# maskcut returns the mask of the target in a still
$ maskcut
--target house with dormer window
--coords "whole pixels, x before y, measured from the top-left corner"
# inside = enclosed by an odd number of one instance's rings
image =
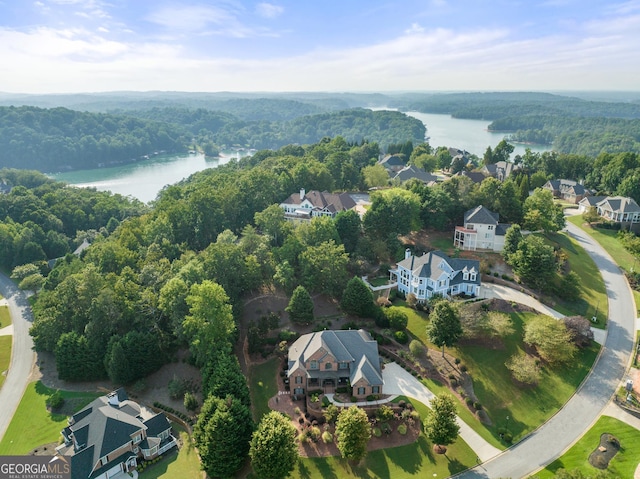
[[[455,226],[454,235],[454,247],[466,250],[491,250],[497,252],[503,251],[506,232],[511,225],[504,223],[499,223],[499,215],[481,205],[467,211],[464,216],[464,226]]]
[[[327,330],[306,334],[297,339],[289,348],[287,377],[289,378],[292,395],[306,395],[308,390],[321,389],[332,393],[335,387],[348,386],[352,388],[352,395],[361,400],[370,395],[383,394],[382,364],[378,351],[378,344],[366,331],[362,330]]]
[[[56,452],[64,456],[71,456],[71,479],[107,479],[136,469],[138,459],[151,460],[177,446],[177,442],[171,433],[171,425],[164,413],[156,413],[128,399],[125,391],[121,388],[95,400],[77,413],[68,418],[68,425],[62,431],[64,443],[56,448]]]
[[[306,192],[303,187],[299,193],[295,193],[289,196],[280,206],[284,211],[286,220],[297,222],[310,221],[312,218],[325,216],[333,218],[339,213],[343,211],[347,211],[355,208],[356,204],[352,197],[347,193],[334,193],[315,191]]]
[[[391,280],[397,284],[398,291],[406,296],[411,293],[415,295],[419,302],[423,302],[434,296],[449,297],[462,294],[473,296],[478,296],[480,291],[481,277],[479,261],[459,258],[451,258],[440,251],[434,251],[418,256],[412,255],[408,248],[405,253],[405,259],[398,263],[395,269],[390,270]]]

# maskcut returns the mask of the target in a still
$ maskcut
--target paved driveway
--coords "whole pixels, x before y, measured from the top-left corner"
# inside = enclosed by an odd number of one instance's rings
[[[415,399],[429,406],[434,394],[408,372],[395,363],[388,363],[383,370],[384,388],[385,394],[402,395]],[[481,460],[485,461],[493,457],[501,451],[491,445],[480,436],[470,427],[458,417],[458,423],[460,427],[460,435],[465,442],[470,446]]]
[[[32,338],[28,335],[28,330],[33,320],[26,296],[16,288],[15,284],[7,277],[0,273],[0,293],[6,298],[13,325],[13,343],[11,363],[6,379],[0,391],[0,439],[2,439],[27,386],[30,373],[35,360]]]
[[[495,458],[473,469],[455,476],[463,478],[497,478],[504,477],[519,478],[526,477],[558,458],[562,453],[579,439],[601,415],[624,376],[630,362],[635,333],[635,319],[636,311],[633,296],[627,282],[619,268],[605,250],[587,234],[568,222],[567,228],[571,236],[576,239],[592,258],[602,274],[607,291],[609,306],[608,332],[605,343],[593,369],[577,392],[554,417],[519,443]]]

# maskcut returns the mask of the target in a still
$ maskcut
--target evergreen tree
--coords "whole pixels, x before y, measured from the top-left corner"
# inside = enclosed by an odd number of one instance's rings
[[[276,411],[272,411],[263,417],[251,440],[249,453],[253,470],[259,479],[284,479],[293,471],[299,456],[296,441],[296,430],[289,418]]]
[[[506,262],[509,263],[509,257],[517,251],[519,243],[522,241],[521,229],[519,224],[514,224],[506,230],[505,239],[502,255]]]
[[[298,286],[294,291],[289,303],[285,311],[289,313],[290,319],[294,322],[305,324],[309,324],[313,321],[314,317],[313,313],[314,307],[312,299],[307,290],[302,286]]]
[[[375,306],[373,300],[373,294],[369,287],[358,277],[353,277],[347,284],[346,288],[342,297],[341,306],[342,310],[347,313],[362,317],[371,317],[374,313]]]

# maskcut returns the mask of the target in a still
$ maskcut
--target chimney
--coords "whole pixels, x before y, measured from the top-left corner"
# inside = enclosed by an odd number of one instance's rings
[[[405,259],[407,259],[411,257],[411,252],[410,248],[406,248],[405,253]]]
[[[305,190],[306,189],[302,188],[300,190],[300,200],[302,201],[304,199],[305,195]]]

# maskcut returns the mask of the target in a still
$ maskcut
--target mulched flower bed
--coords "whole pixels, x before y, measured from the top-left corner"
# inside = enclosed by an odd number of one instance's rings
[[[618,439],[614,436],[608,433],[603,433],[600,438],[600,444],[590,455],[588,461],[593,467],[604,470],[608,467],[610,461],[617,453],[620,449],[620,444]]]

